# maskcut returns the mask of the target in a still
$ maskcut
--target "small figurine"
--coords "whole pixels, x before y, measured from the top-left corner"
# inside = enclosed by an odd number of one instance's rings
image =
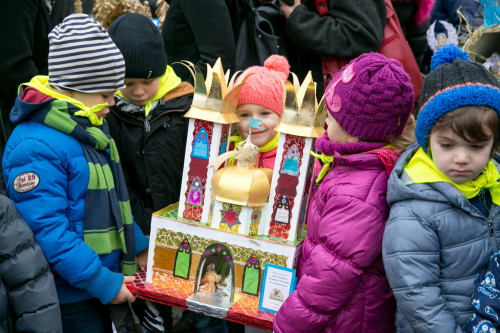
[[[483,66],[491,72],[496,76],[500,76],[500,54],[493,52],[490,57],[487,58],[483,64]]]
[[[447,44],[447,37],[445,33],[439,33],[436,35],[436,39],[438,44],[438,48],[442,46]]]
[[[445,28],[446,32],[441,32],[436,34],[435,29],[436,24],[437,20],[431,24],[431,25],[427,31],[427,41],[430,48],[435,52],[440,47],[447,44],[451,44],[458,45],[458,40],[457,31],[454,26],[450,23],[439,19],[439,23]]]
[[[198,291],[200,293],[212,292],[216,290],[216,285],[215,283],[220,281],[221,279],[221,275],[217,274],[214,263],[210,263],[207,267],[204,275],[201,279],[200,281],[200,285]]]

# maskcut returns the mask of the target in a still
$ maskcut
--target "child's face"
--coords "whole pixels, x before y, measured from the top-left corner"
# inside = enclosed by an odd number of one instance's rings
[[[259,147],[263,146],[273,139],[277,133],[274,129],[280,124],[280,116],[268,108],[259,105],[251,104],[244,104],[237,107],[236,114],[240,121],[237,125],[238,131],[243,140],[247,138],[250,130],[249,126],[249,122],[251,118],[262,120],[259,124],[264,129],[251,128],[251,139],[252,143]]]
[[[125,98],[133,103],[133,104],[143,106],[147,104],[157,93],[159,89],[160,83],[160,78],[143,79],[137,78],[125,78],[124,82],[126,86],[126,88],[119,90]]]
[[[349,134],[345,132],[335,119],[335,117],[334,119],[328,111],[327,116],[326,121],[325,121],[327,125],[327,133],[330,141],[342,143],[347,142],[357,142],[360,140],[359,139],[349,135]]]
[[[96,93],[86,93],[76,91],[72,92],[72,97],[82,102],[85,106],[90,107],[100,104],[108,103],[108,107],[104,108],[95,114],[99,117],[104,117],[110,112],[109,107],[115,105],[114,99],[114,95],[115,91],[102,92]]]
[[[470,180],[475,180],[485,167],[489,160],[492,151],[493,141],[493,134],[488,141],[482,142],[468,142],[453,132],[454,131],[450,128],[433,131],[430,137],[430,149],[434,163],[440,172],[447,176],[450,180],[457,184],[461,184]]]

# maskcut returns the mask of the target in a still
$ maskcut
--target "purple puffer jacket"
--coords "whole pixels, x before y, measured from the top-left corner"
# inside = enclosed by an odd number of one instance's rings
[[[299,263],[297,288],[286,300],[274,319],[273,328],[275,332],[283,333],[300,332],[373,332],[382,333],[395,332],[395,301],[384,271],[381,253],[383,231],[389,212],[386,200],[388,174],[382,162],[376,154],[363,153],[342,157],[336,154],[330,170],[323,179],[311,200],[307,217],[307,236],[304,241]]]

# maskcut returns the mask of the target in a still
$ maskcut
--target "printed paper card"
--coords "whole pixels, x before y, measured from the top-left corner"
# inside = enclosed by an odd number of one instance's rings
[[[265,310],[273,313],[277,312],[287,297],[292,293],[296,286],[296,270],[271,264],[266,264],[263,277],[260,297],[259,300],[259,309]]]

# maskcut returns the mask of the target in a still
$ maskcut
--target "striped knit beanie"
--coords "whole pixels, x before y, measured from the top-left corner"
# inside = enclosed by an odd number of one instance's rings
[[[77,91],[87,93],[114,91],[125,88],[124,82],[125,70],[125,63],[122,55],[105,30],[97,21],[85,14],[72,14],[66,18],[49,33],[49,55],[48,59],[49,67],[49,85],[63,91]]]
[[[456,45],[449,44],[439,48],[431,59],[431,71],[424,80],[420,97],[415,134],[418,143],[424,150],[428,150],[428,136],[435,123],[446,113],[463,106],[488,106],[496,110],[500,118],[500,86],[497,79],[479,63],[469,61],[467,53],[461,50]]]
[[[241,74],[241,78],[247,77],[246,84],[240,91],[238,102],[238,106],[245,104],[253,104],[265,107],[273,111],[280,116],[283,114],[285,90],[284,82],[287,78],[289,74],[290,66],[286,58],[279,55],[272,55],[265,60],[264,66],[254,66],[250,67]]]

